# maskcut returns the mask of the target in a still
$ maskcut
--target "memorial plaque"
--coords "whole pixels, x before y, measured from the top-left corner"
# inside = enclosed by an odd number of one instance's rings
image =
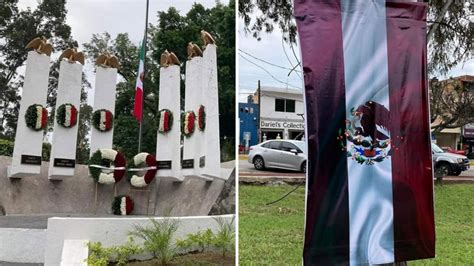
[[[205,156],[201,156],[199,160],[199,167],[201,168],[205,167],[205,161],[206,157]]]
[[[156,161],[157,163],[157,169],[172,169],[172,162],[171,160],[167,160],[165,161]]]
[[[39,165],[41,165],[41,156],[27,155],[21,155],[21,164]]]
[[[189,169],[194,168],[194,159],[186,159],[188,160],[183,160],[182,163],[182,168],[185,169]]]
[[[75,168],[75,161],[74,159],[56,158],[54,160],[54,167],[60,167],[71,168]]]

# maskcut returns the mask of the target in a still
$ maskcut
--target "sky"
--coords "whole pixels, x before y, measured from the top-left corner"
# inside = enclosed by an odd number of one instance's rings
[[[260,41],[245,33],[243,25],[243,20],[239,19],[238,33],[239,44],[238,58],[239,66],[239,82],[238,86],[239,90],[239,102],[245,102],[248,94],[255,92],[259,79],[262,86],[269,86],[302,90],[303,84],[301,70],[299,66],[290,73],[291,69],[298,64],[300,55],[299,46],[293,46],[294,53],[289,45],[282,41],[283,35],[277,26],[271,34],[262,33]],[[266,61],[279,66],[277,67],[261,61]]]
[[[258,80],[261,80],[261,86],[274,86],[283,88],[292,87],[302,88],[302,79],[297,75],[302,73],[297,73],[293,72],[288,78],[288,70],[281,69],[262,62],[247,55],[239,50],[239,85],[239,102],[246,102],[248,94],[256,91]],[[282,48],[282,34],[277,25],[271,34],[261,33],[262,40],[258,41],[250,35],[245,35],[243,28],[243,20],[239,18],[239,49],[252,55],[258,58],[287,68],[291,68],[295,65],[297,61],[290,48],[286,43]],[[464,75],[474,75],[474,59],[454,67],[446,76],[439,76],[438,79],[442,79]],[[298,45],[294,49],[299,62],[300,53]],[[244,56],[261,67],[258,67],[244,59],[240,55]],[[285,51],[288,55],[292,64],[289,63]],[[270,74],[260,68],[264,67]],[[301,71],[300,67],[296,68]]]
[[[130,40],[138,45],[143,38],[145,21],[146,0],[68,0],[65,5],[68,11],[66,21],[72,31],[72,36],[80,45],[79,50],[81,50],[83,43],[88,43],[91,39],[93,34],[106,32],[110,33],[111,37],[115,38],[118,33],[128,33]],[[149,23],[156,24],[158,11],[167,11],[169,7],[173,6],[179,11],[181,15],[185,15],[191,8],[194,2],[198,2],[204,6],[210,8],[216,5],[216,0],[201,0],[197,1],[185,0],[151,0],[149,6]],[[84,71],[93,88],[88,93],[88,103],[93,105],[93,93],[95,85],[94,65],[86,63]],[[35,9],[38,4],[42,0],[19,0],[18,6],[21,10],[28,8]],[[18,70],[19,74],[24,74],[25,69],[23,67]],[[61,54],[57,52],[52,58],[54,61]],[[230,0],[219,0],[223,4],[228,4]]]

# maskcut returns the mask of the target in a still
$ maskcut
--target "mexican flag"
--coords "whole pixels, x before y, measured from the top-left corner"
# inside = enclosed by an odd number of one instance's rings
[[[139,64],[136,83],[135,99],[134,106],[133,115],[137,120],[140,124],[141,122],[142,117],[143,99],[143,92],[144,70],[145,48],[145,39],[141,46],[140,50],[139,59],[140,59]]]
[[[304,75],[306,114],[306,140],[308,147],[305,234],[303,258],[305,265],[358,265],[381,264],[435,257],[435,239],[432,164],[429,119],[429,101],[426,76],[426,20],[427,4],[395,0],[295,0],[294,10],[301,46]]]

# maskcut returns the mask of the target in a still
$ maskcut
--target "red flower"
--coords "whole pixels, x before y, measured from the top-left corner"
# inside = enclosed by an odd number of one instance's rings
[[[188,132],[191,133],[194,131],[194,126],[195,118],[194,113],[190,112],[188,116]]]
[[[144,178],[145,183],[148,184],[153,180],[156,174],[157,170],[158,169],[150,169],[152,170],[148,170],[145,175]],[[157,165],[155,157],[152,155],[148,155],[146,159],[146,162],[147,166],[151,167],[155,166],[156,167]]]
[[[77,119],[77,109],[73,106],[71,104],[71,116],[70,125],[71,127],[75,125],[76,125]]]
[[[42,109],[41,124],[41,128],[45,128],[47,123],[48,114],[47,109],[43,107]]]
[[[164,111],[164,132],[170,131],[169,130],[169,113],[168,111]]]
[[[129,196],[126,196],[126,214],[129,215],[133,210],[133,202]]]

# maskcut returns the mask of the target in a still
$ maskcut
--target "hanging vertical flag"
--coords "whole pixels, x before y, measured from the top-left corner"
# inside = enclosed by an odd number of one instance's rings
[[[305,76],[306,136],[308,147],[308,157],[305,238],[303,260],[306,265],[379,264],[435,257],[435,245],[432,164],[428,108],[429,104],[426,77],[426,4],[402,2],[398,0],[315,0],[311,1],[295,0],[294,8],[302,52],[302,60]]]
[[[144,70],[145,48],[145,38],[140,48],[139,60],[139,66],[137,76],[136,84],[135,99],[134,106],[133,115],[140,124],[141,122],[143,105],[142,107],[143,101],[143,94],[144,74]]]

